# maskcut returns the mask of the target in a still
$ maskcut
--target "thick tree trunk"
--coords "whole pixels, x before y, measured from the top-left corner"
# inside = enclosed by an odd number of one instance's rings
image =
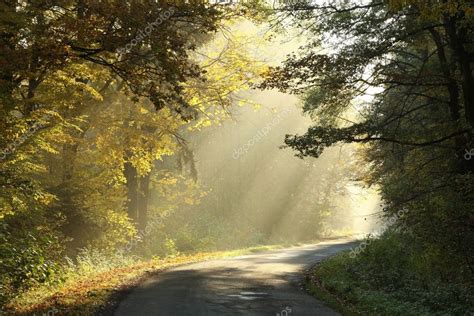
[[[437,48],[437,53],[441,68],[444,76],[447,82],[446,85],[449,95],[449,102],[448,104],[451,115],[452,120],[456,122],[460,119],[459,89],[456,81],[453,75],[455,69],[451,69],[445,52],[444,45],[443,41],[440,34],[433,28],[430,32],[435,43]]]
[[[138,175],[136,168],[131,163],[127,162],[125,165],[124,172],[127,182],[127,209],[129,218],[136,224],[139,231],[144,231],[148,223],[148,208],[149,194],[150,174],[140,177]]]
[[[73,177],[75,166],[75,162],[79,145],[76,141],[76,143],[70,144],[64,144],[63,146],[62,165],[63,170],[62,175],[62,180],[63,184],[69,182]]]
[[[126,162],[124,168],[124,174],[126,178],[127,184],[127,205],[128,215],[132,222],[137,223],[138,221],[138,181],[137,172],[135,168],[130,162]]]
[[[452,121],[459,127],[461,116],[460,93],[460,89],[455,77],[456,68],[456,64],[449,61],[445,51],[445,44],[439,32],[433,28],[429,30],[436,45],[437,49],[438,60],[440,64],[443,75],[446,81],[446,86],[449,96],[448,105]],[[456,153],[458,157],[458,164],[460,173],[464,174],[470,170],[469,164],[464,158],[465,149],[467,145],[467,141],[465,135],[459,135],[455,137]]]
[[[3,109],[7,112],[13,109],[15,104],[13,96],[13,91],[15,86],[13,68],[11,65],[3,65],[0,69],[0,101]],[[5,60],[11,60],[11,56],[15,56],[15,34],[1,30],[0,33],[0,59]],[[18,7],[18,3],[17,0],[4,0],[3,12],[6,16],[10,14],[10,15],[14,16]]]
[[[138,228],[140,231],[144,231],[148,223],[148,209],[149,191],[150,177],[150,173],[139,179],[139,189],[138,212]]]
[[[453,17],[445,17],[445,28],[448,38],[449,44],[455,56],[461,72],[461,82],[463,93],[465,113],[466,119],[474,130],[474,79],[472,73],[470,57],[464,46],[465,40],[465,30],[458,31],[456,24],[456,19]]]

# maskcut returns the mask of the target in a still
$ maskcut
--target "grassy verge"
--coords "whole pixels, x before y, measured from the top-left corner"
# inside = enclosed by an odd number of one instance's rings
[[[429,309],[419,303],[400,300],[397,292],[388,293],[380,290],[374,289],[362,279],[357,277],[351,267],[354,259],[350,258],[348,252],[344,252],[328,259],[320,263],[309,272],[306,278],[307,287],[310,293],[344,315],[433,315]]]
[[[408,259],[392,247],[386,247],[388,243],[386,239],[382,239],[373,242],[363,253],[354,258],[350,256],[349,252],[342,252],[321,262],[306,273],[306,287],[311,294],[344,315],[398,315],[402,316],[447,315],[471,315],[473,306],[468,302],[473,298],[467,285],[457,285],[452,282],[442,282],[432,273],[429,278],[421,278],[410,265],[404,266],[403,262]],[[390,256],[386,249],[398,255]]]
[[[96,260],[86,260],[82,262],[80,268],[71,269],[64,277],[64,281],[51,285],[40,285],[21,294],[4,306],[5,312],[9,315],[31,315],[44,313],[50,315],[90,315],[99,311],[104,315],[110,314],[114,304],[125,293],[135,286],[144,278],[168,268],[183,264],[197,262],[206,260],[237,256],[271,250],[285,247],[287,245],[270,245],[253,247],[228,251],[199,253],[190,255],[182,255],[171,258],[144,261],[127,259],[117,263],[118,259],[107,257]]]
[[[344,301],[336,295],[328,291],[313,275],[311,276],[308,274],[305,281],[306,288],[309,293],[313,296],[324,302],[329,307],[339,312],[344,315],[361,315],[357,311],[354,306],[349,303]]]

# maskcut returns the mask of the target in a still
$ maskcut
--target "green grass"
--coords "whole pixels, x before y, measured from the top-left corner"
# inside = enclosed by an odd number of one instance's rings
[[[329,307],[340,312],[341,314],[350,316],[355,315],[359,315],[355,307],[348,302],[344,302],[342,299],[330,292],[319,282],[315,279],[314,275],[307,275],[305,281],[306,288],[308,292],[312,295],[325,303]]]
[[[469,315],[469,306],[461,295],[454,300],[449,284],[441,284],[434,286],[436,279],[434,275],[431,283],[425,287],[419,283],[408,280],[403,280],[399,286],[390,283],[392,270],[388,269],[384,271],[385,276],[381,275],[374,276],[374,271],[371,266],[375,260],[378,264],[387,260],[383,257],[376,259],[369,256],[361,256],[354,259],[349,256],[349,252],[343,252],[323,261],[310,270],[306,277],[306,287],[311,294],[339,312],[343,315],[389,315],[412,316],[437,315]],[[378,279],[386,277],[386,281],[381,285]],[[405,271],[406,279],[413,277]],[[400,279],[404,278],[402,273]]]
[[[411,316],[433,315],[428,308],[416,303],[412,302],[403,301],[397,298],[397,293],[387,293],[373,288],[361,279],[357,278],[351,269],[351,265],[353,261],[348,252],[344,252],[339,254],[324,261],[314,268],[307,279],[307,285],[312,294],[344,315],[401,315]]]

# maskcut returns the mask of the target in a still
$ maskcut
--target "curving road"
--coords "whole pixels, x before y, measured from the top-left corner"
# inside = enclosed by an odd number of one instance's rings
[[[118,316],[147,315],[266,315],[339,315],[306,293],[301,289],[302,273],[304,269],[329,256],[341,251],[355,246],[354,241],[347,239],[338,239],[333,241],[225,259],[214,260],[177,267],[158,274],[150,278],[134,289],[128,297],[120,303],[114,314]]]

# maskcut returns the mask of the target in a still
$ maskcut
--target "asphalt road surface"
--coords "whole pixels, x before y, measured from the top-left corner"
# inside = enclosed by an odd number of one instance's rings
[[[127,316],[138,315],[142,316],[155,315],[269,315],[295,316],[304,315],[339,315],[306,293],[301,287],[304,270],[319,261],[340,251],[355,246],[354,242],[348,239],[340,239],[332,241],[225,259],[214,260],[198,263],[180,266],[158,274],[148,279],[130,293],[128,297],[120,303],[114,314],[118,316]]]

